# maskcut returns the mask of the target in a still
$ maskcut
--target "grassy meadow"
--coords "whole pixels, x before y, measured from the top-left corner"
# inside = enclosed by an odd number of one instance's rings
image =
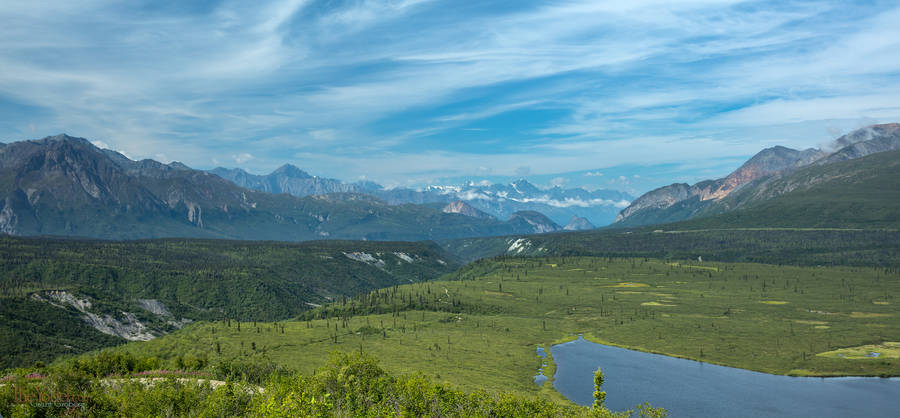
[[[535,351],[581,334],[597,342],[770,373],[802,375],[900,375],[900,361],[895,354],[900,335],[898,316],[900,279],[896,270],[849,267],[799,267],[736,263],[678,262],[649,259],[612,259],[593,257],[505,258],[475,262],[442,280],[392,287],[317,308],[295,320],[279,322],[199,322],[164,338],[114,348],[140,354],[188,362],[200,359],[210,365],[224,359],[265,359],[308,373],[323,365],[331,351],[363,351],[379,359],[389,372],[404,374],[422,373],[432,379],[466,389],[510,390],[525,393],[540,393],[561,400],[549,382],[539,388],[532,380],[542,362]],[[884,346],[886,354],[873,357],[865,355]],[[544,373],[553,376],[552,358]],[[836,355],[842,350],[856,355]]]

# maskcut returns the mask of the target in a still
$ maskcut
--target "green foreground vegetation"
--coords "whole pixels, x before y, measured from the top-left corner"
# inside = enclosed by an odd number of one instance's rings
[[[897,319],[900,288],[897,270],[849,267],[790,267],[755,264],[678,262],[648,259],[612,259],[589,257],[555,257],[551,258],[503,258],[474,263],[440,281],[393,287],[310,310],[297,320],[274,323],[224,321],[197,323],[166,337],[147,342],[130,344],[114,349],[189,364],[214,364],[226,360],[267,361],[308,374],[322,366],[332,351],[360,351],[378,358],[389,372],[409,375],[420,372],[434,379],[466,390],[513,391],[523,394],[541,394],[561,401],[549,381],[542,388],[531,382],[542,362],[535,350],[572,338],[579,333],[597,342],[776,374],[835,376],[839,375],[900,376],[900,360],[892,356],[859,357],[827,355],[834,350],[900,341],[900,323]],[[553,374],[552,358],[546,375]]]
[[[118,354],[102,353],[74,361],[69,361],[39,373],[10,375],[0,381],[0,415],[12,417],[41,416],[118,416],[139,417],[162,416],[209,417],[244,416],[264,417],[363,416],[543,417],[629,417],[632,411],[614,413],[603,407],[602,400],[592,408],[562,404],[538,397],[527,397],[507,392],[491,393],[481,390],[466,393],[434,382],[420,375],[398,377],[387,372],[371,357],[358,354],[334,354],[326,366],[309,375],[259,365],[219,363],[213,373],[159,370],[159,359]],[[637,415],[644,417],[663,417],[666,412],[643,404],[636,409]]]

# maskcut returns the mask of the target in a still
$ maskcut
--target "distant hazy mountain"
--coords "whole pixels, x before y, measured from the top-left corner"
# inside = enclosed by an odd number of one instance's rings
[[[15,235],[57,235],[120,239],[160,237],[197,237],[292,241],[329,238],[383,240],[420,240],[456,237],[541,232],[543,227],[440,212],[439,208],[416,205],[390,205],[375,197],[360,194],[342,193],[300,197],[249,190],[208,172],[194,170],[180,163],[163,164],[152,160],[133,161],[114,151],[99,149],[83,138],[58,135],[38,140],[0,144],[0,232]],[[304,178],[300,170],[284,166],[263,183],[279,190],[298,191],[302,185],[292,180]]]
[[[240,169],[217,168],[209,171],[240,186],[272,193],[288,193],[299,197],[340,192],[364,193],[375,196],[391,204],[415,204],[463,202],[498,219],[507,219],[517,211],[537,211],[547,216],[557,223],[564,224],[573,216],[582,216],[594,223],[605,225],[613,221],[619,210],[628,205],[633,197],[623,192],[608,190],[589,191],[582,188],[564,189],[560,187],[541,189],[523,179],[509,184],[484,184],[471,182],[465,185],[451,186],[429,186],[421,190],[402,188],[386,189],[373,182],[344,183],[339,180],[313,176],[291,165],[286,165],[265,176],[250,174]]]
[[[606,225],[613,221],[618,211],[629,204],[633,197],[623,192],[603,189],[591,191],[581,188],[564,189],[558,186],[547,189],[541,189],[525,180],[521,179],[509,184],[480,184],[472,182],[461,186],[429,186],[414,197],[427,201],[440,201],[461,200],[478,209],[504,220],[517,211],[534,211],[542,213],[558,224],[565,224],[574,216],[583,217],[596,224]],[[380,191],[377,195],[388,201],[398,202],[410,196],[409,190],[394,190]]]
[[[569,222],[563,229],[568,231],[587,230],[595,229],[597,227],[587,220],[587,219],[573,215],[572,219]]]
[[[319,195],[333,193],[367,193],[380,190],[380,186],[370,182],[364,183],[344,183],[339,180],[313,176],[290,164],[286,164],[267,175],[261,176],[248,173],[241,169],[230,169],[219,167],[209,171],[242,187],[272,193],[285,193],[300,197],[311,195]]]
[[[641,196],[620,212],[616,219],[615,226],[635,226],[679,221],[728,211],[769,198],[773,195],[766,192],[768,182],[785,176],[800,168],[812,165],[825,165],[886,151],[900,149],[900,124],[873,125],[853,132],[834,141],[841,148],[832,153],[814,149],[798,150],[778,146],[761,151],[732,173],[721,179],[703,181],[693,185],[678,183],[656,189]]]

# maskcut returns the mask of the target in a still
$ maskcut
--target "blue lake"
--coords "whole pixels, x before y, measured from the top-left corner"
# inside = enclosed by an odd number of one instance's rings
[[[567,398],[581,405],[590,405],[593,401],[593,373],[598,367],[602,368],[605,379],[603,390],[607,392],[606,405],[612,410],[632,409],[646,400],[654,406],[666,408],[672,417],[775,417],[779,416],[810,417],[900,417],[900,378],[818,378],[779,376],[601,345],[587,341],[579,336],[578,340],[550,347],[557,368],[554,378],[554,387]]]

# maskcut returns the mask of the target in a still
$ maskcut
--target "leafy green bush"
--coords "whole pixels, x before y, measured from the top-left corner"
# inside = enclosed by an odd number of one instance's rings
[[[106,350],[88,357],[81,357],[70,362],[67,367],[67,372],[71,374],[85,374],[94,377],[105,377],[111,375],[126,375],[131,373],[157,369],[161,367],[162,363],[159,359],[152,357],[137,357],[130,353]]]
[[[259,358],[240,359],[236,358],[219,361],[213,368],[215,378],[220,380],[241,381],[247,382],[258,385],[263,383],[273,375],[283,375],[288,374],[288,371],[282,368],[275,363],[271,361]]]

